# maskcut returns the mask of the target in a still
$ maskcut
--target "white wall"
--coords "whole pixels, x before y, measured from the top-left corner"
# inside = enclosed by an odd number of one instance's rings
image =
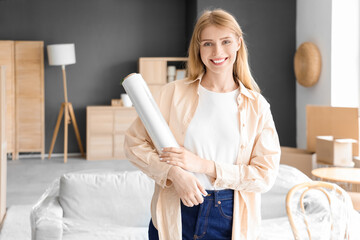
[[[319,48],[322,58],[322,69],[319,81],[314,87],[306,88],[298,84],[296,86],[297,141],[298,148],[306,148],[306,104],[351,107],[359,106],[359,68],[360,64],[359,57],[359,15],[360,9],[358,0],[297,0],[296,46],[298,47],[303,42],[310,41],[316,44]]]
[[[359,103],[358,101],[359,97],[359,43],[359,0],[332,0],[332,44],[331,59],[332,65],[331,79],[332,83],[331,90],[331,106],[348,107],[357,107]]]
[[[331,11],[332,9],[331,0],[298,0],[297,3],[296,34],[296,47],[298,48],[301,43],[309,41],[317,45],[320,51],[322,58],[322,69],[318,83],[312,87],[306,88],[296,83],[296,103],[297,125],[297,144],[298,148],[306,148],[306,104],[331,105],[331,22]]]

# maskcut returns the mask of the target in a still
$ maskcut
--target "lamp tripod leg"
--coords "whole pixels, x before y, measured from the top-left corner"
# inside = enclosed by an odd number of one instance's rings
[[[82,157],[86,157],[85,156],[81,140],[80,135],[77,124],[74,112],[73,107],[71,103],[69,103],[69,111],[72,123],[73,123],[73,125],[76,136],[80,151],[82,155]]]
[[[62,103],[58,116],[56,125],[54,131],[52,140],[49,152],[48,159],[52,158],[51,157],[52,152],[55,144],[58,132],[61,122],[63,113],[64,111],[64,103]]]
[[[68,132],[69,116],[69,104],[67,103],[65,103],[65,112],[64,117],[65,115],[64,124],[64,163],[67,163],[67,159],[68,145]]]

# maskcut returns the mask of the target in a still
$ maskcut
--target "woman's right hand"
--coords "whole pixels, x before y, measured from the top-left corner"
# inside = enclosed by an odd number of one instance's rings
[[[184,170],[176,166],[174,166],[169,170],[168,177],[173,183],[175,189],[184,205],[188,207],[192,207],[199,204],[203,203],[203,198],[202,194],[207,196],[207,193],[196,177],[191,173]]]

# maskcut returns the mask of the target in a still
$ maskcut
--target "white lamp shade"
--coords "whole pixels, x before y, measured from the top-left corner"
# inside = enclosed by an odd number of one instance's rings
[[[65,65],[74,64],[76,63],[75,50],[75,46],[72,42],[71,44],[58,44],[48,45],[47,48],[48,53],[49,65],[56,65],[54,66],[61,65]]]

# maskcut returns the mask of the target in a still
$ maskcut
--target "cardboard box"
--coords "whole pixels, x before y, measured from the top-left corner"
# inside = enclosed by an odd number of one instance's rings
[[[310,178],[312,177],[312,176],[311,172],[313,168],[313,164],[315,163],[315,154],[303,149],[299,149],[290,147],[281,147],[281,155],[280,164],[285,164],[294,167],[298,169],[305,174]]]
[[[353,157],[354,167],[356,168],[360,168],[360,156],[355,156],[357,157]]]
[[[317,136],[316,149],[317,161],[323,163],[338,166],[348,166],[350,167],[354,165],[353,160],[352,147],[353,143],[356,143],[357,141],[353,139],[337,139],[332,136]]]
[[[123,106],[123,103],[121,99],[112,99],[111,102],[111,106]]]
[[[306,126],[307,136],[307,150],[314,152],[316,151],[316,136],[333,136],[337,139],[344,138],[348,138],[358,140],[353,146],[353,156],[359,156],[360,125],[359,114],[359,108],[337,107],[323,106],[307,105],[306,110],[307,128]]]

